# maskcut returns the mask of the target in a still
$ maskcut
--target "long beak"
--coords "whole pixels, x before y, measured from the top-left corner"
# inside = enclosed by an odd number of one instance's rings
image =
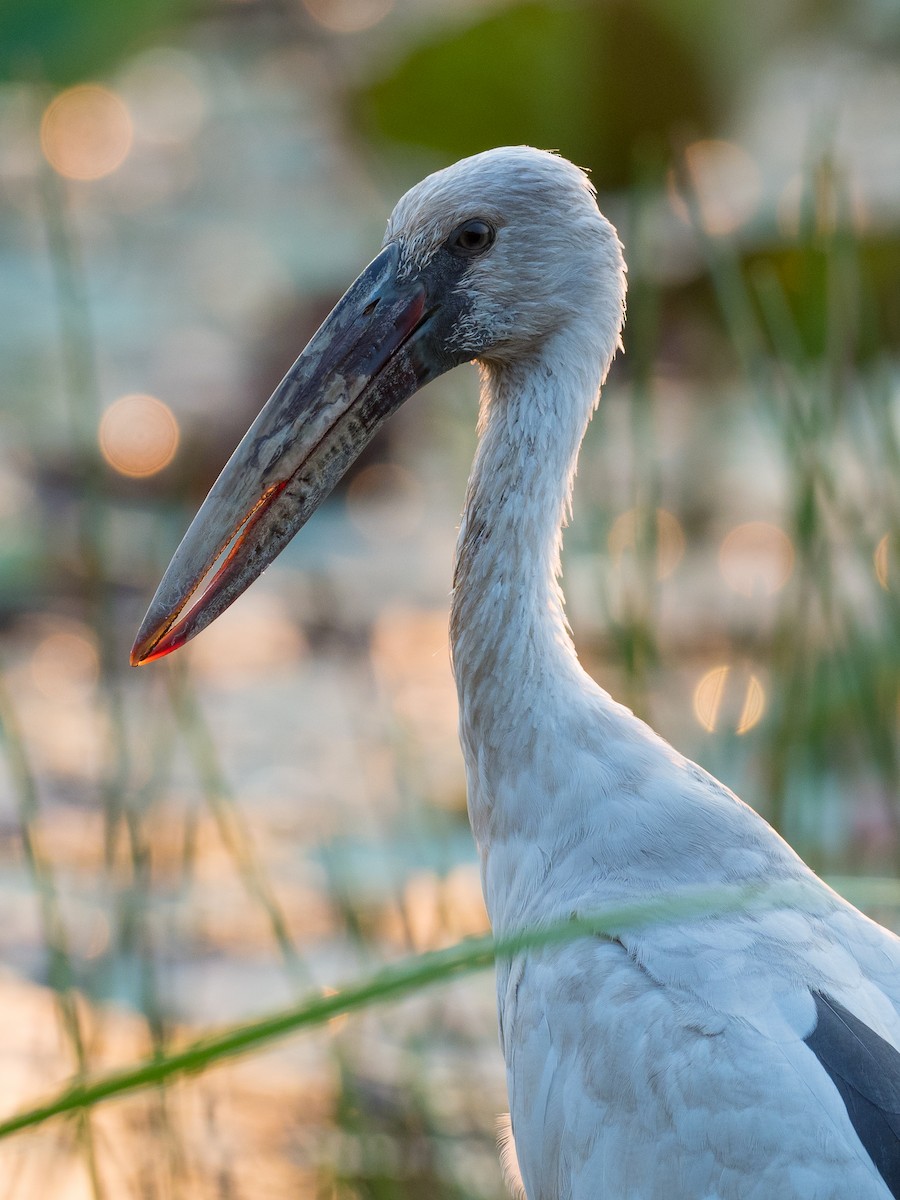
[[[178,547],[152,601],[132,649],[131,662],[135,667],[170,653],[195,636],[225,610],[275,558],[321,503],[388,415],[442,368],[428,361],[425,332],[432,313],[426,309],[426,288],[419,280],[397,281],[398,248],[389,244],[349,288],[270,398],[226,465]],[[227,555],[201,596],[182,614],[206,575],[225,551]]]

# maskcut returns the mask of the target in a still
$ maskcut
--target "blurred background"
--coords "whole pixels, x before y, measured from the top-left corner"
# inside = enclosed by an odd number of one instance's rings
[[[167,1052],[202,1030],[250,1018],[369,973],[380,964],[487,929],[465,804],[446,628],[454,533],[475,438],[476,376],[468,367],[440,380],[404,409],[288,551],[235,607],[183,653],[135,673],[126,666],[131,639],[175,544],[234,444],[334,301],[377,250],[392,203],[424,173],[492,145],[525,142],[558,150],[589,169],[630,261],[627,337],[584,448],[564,566],[568,609],[583,662],[605,686],[767,816],[847,897],[890,926],[900,921],[900,710],[900,9],[894,0],[583,0],[516,3],[491,0],[11,0],[0,12],[0,1057],[4,1115],[47,1095],[69,1079]],[[294,1197],[315,1200],[496,1200],[505,1194],[494,1146],[496,1115],[506,1107],[490,971],[382,1008],[373,1008],[202,1074],[0,1142],[0,1200]]]

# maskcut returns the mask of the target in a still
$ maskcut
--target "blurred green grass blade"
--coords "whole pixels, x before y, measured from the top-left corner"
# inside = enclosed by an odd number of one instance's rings
[[[224,848],[230,857],[249,897],[264,912],[276,944],[294,983],[309,983],[309,972],[291,936],[288,920],[254,850],[251,836],[226,778],[211,732],[206,723],[199,701],[186,670],[181,666],[168,674],[168,697],[175,719],[199,777],[205,801],[214,821]]]
[[[37,895],[45,945],[48,953],[48,975],[50,984],[56,994],[64,1026],[80,1069],[86,1066],[84,1042],[74,996],[75,975],[69,952],[66,926],[52,866],[43,853],[36,832],[36,826],[39,819],[39,799],[36,779],[29,760],[25,743],[3,676],[0,671],[0,744],[5,750],[16,795],[23,852]]]
[[[78,1082],[43,1104],[21,1112],[0,1123],[0,1139],[55,1117],[88,1108],[108,1099],[165,1083],[173,1078],[204,1069],[223,1059],[253,1050],[296,1031],[322,1025],[334,1017],[411,994],[427,986],[490,966],[494,960],[585,936],[614,937],[624,929],[635,930],[655,924],[795,902],[805,889],[800,884],[771,886],[705,889],[660,896],[650,901],[611,907],[588,917],[577,917],[546,927],[526,930],[495,941],[489,937],[471,939],[385,967],[360,984],[349,986],[330,996],[317,995],[297,1007],[196,1040],[180,1051],[85,1082]]]
[[[77,1064],[79,1080],[83,1080],[88,1069],[84,1034],[76,1000],[74,969],[69,952],[67,930],[51,863],[44,856],[36,832],[36,825],[39,818],[39,795],[36,781],[16,714],[0,669],[0,745],[5,748],[17,799],[23,851],[36,892],[45,945],[49,956],[48,971],[49,981],[54,991],[61,1024]],[[92,1196],[97,1200],[102,1200],[104,1193],[99,1174],[95,1141],[89,1114],[83,1110],[77,1134],[83,1152]]]

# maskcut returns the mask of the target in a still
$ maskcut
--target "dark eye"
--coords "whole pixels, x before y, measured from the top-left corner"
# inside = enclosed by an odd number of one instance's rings
[[[495,232],[492,226],[485,221],[477,219],[466,222],[457,228],[451,235],[448,241],[448,248],[455,254],[468,257],[475,256],[484,252],[492,245],[495,237]]]

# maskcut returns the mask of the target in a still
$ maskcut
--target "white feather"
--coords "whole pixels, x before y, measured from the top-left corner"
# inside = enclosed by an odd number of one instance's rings
[[[528,1200],[518,1163],[517,1153],[511,1125],[510,1115],[505,1113],[499,1115],[497,1119],[497,1140],[503,1177],[509,1191],[514,1200]]]

